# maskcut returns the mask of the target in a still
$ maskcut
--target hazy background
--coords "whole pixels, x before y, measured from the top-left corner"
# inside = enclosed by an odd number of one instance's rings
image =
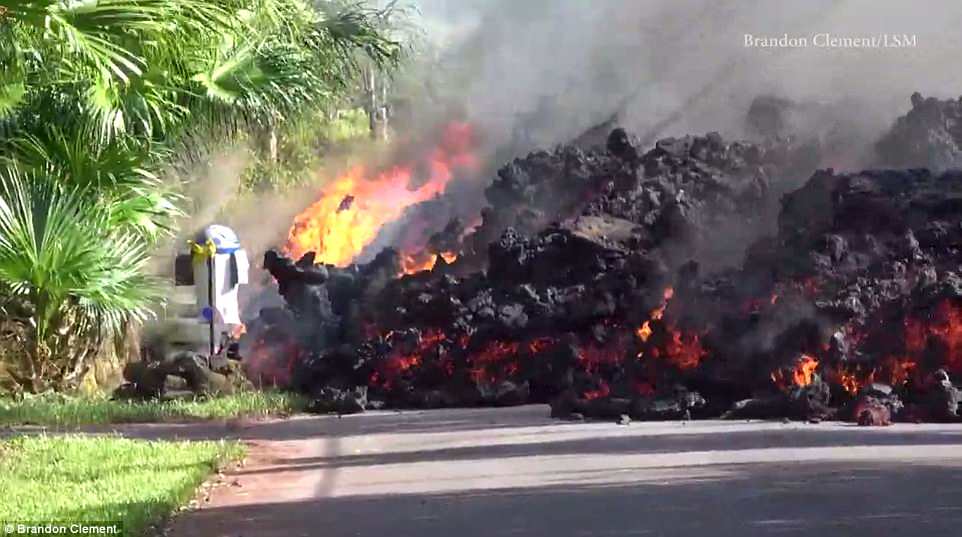
[[[443,200],[419,208],[386,227],[358,260],[365,262],[384,247],[405,245],[413,220],[418,222],[415,244],[456,216],[470,223],[485,203],[482,191],[499,168],[513,157],[569,141],[617,112],[619,122],[649,145],[660,137],[719,131],[728,139],[749,137],[744,118],[753,98],[772,94],[800,102],[791,130],[803,137],[814,135],[823,139],[824,165],[842,170],[875,166],[872,145],[909,107],[912,92],[948,99],[962,94],[962,69],[957,68],[962,51],[962,3],[955,0],[797,0],[399,0],[408,27],[415,28],[418,44],[392,84],[390,101],[396,104],[394,161],[411,162],[437,143],[438,125],[450,119],[468,119],[478,132],[480,169],[451,183]],[[236,203],[218,219],[237,229],[256,256],[266,248],[283,244],[294,215],[321,196],[325,182],[342,171],[343,162],[332,158],[304,191],[260,195]],[[901,49],[765,49],[744,47],[744,36],[808,36],[821,32],[847,37],[888,33],[917,35],[917,47]],[[351,159],[372,164],[392,160],[358,147]],[[228,175],[235,175],[235,159],[227,158]],[[372,6],[385,7],[389,0],[369,0]]]
[[[832,110],[803,127],[824,129],[833,121],[847,122],[849,129],[876,137],[909,107],[909,96],[916,90],[926,96],[953,97],[962,93],[962,69],[956,68],[962,49],[962,2],[943,0],[909,2],[902,0],[806,0],[797,2],[750,0],[418,0],[416,4],[425,38],[437,53],[423,80],[427,107],[438,86],[458,95],[469,118],[483,129],[488,140],[504,143],[534,114],[545,113],[527,132],[529,141],[540,146],[563,142],[620,108],[622,123],[641,136],[677,135],[715,130],[731,136],[743,136],[743,117],[752,99],[759,94],[774,94],[799,101],[816,103]],[[906,49],[745,49],[744,34],[779,36],[786,32],[793,35],[828,32],[841,36],[888,33],[917,35],[918,47]]]

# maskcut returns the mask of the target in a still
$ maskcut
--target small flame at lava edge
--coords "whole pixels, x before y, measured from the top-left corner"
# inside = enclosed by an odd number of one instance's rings
[[[398,218],[406,207],[430,199],[443,191],[458,169],[475,167],[478,163],[472,151],[474,143],[471,125],[460,122],[452,122],[445,126],[442,141],[425,156],[428,178],[424,183],[416,187],[416,163],[405,163],[373,176],[364,166],[356,166],[327,185],[320,199],[295,217],[284,251],[287,255],[296,258],[310,251],[316,252],[316,262],[341,266],[349,265],[364,248],[375,239],[382,226]]]
[[[431,270],[435,265],[439,255],[446,263],[450,264],[457,260],[458,256],[457,252],[442,252],[438,254],[427,254],[423,255],[413,254],[406,254],[401,258],[402,272],[406,274],[410,274],[422,271]]]
[[[674,297],[674,289],[671,287],[667,287],[663,293],[663,299],[660,305],[651,311],[649,315],[650,319],[645,321],[636,331],[636,335],[644,342],[646,342],[652,334],[653,331],[650,324],[651,320],[661,320],[663,317],[669,301]]]
[[[819,365],[819,361],[815,358],[806,354],[802,354],[797,360],[794,368],[791,373],[791,382],[794,386],[803,387],[812,384],[816,370]],[[772,381],[782,389],[789,388],[785,373],[781,370],[777,370],[771,374]]]

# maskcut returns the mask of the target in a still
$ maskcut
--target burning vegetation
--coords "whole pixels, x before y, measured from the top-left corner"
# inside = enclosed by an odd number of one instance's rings
[[[456,220],[411,251],[384,250],[366,264],[352,264],[387,222],[441,194],[460,167],[473,166],[469,126],[457,124],[431,154],[431,171],[422,182],[413,181],[415,166],[401,166],[377,175],[358,168],[335,181],[295,222],[283,255],[268,251],[265,263],[288,307],[262,311],[245,336],[248,352],[251,369],[313,396],[318,411],[352,412],[378,406],[417,407],[551,402],[553,415],[658,419],[712,416],[850,420],[873,426],[895,420],[953,420],[962,398],[950,379],[962,373],[962,283],[958,258],[962,244],[962,174],[915,169],[836,174],[832,169],[816,171],[819,160],[811,145],[783,138],[758,144],[726,141],[716,134],[661,140],[645,153],[625,130],[614,129],[603,147],[564,146],[534,153],[505,165],[484,193],[489,206],[468,230]],[[717,262],[735,251],[745,263]],[[885,139],[904,136],[905,119]],[[939,105],[923,99],[915,107]]]
[[[452,122],[444,127],[441,142],[427,153],[423,159],[396,165],[376,173],[362,166],[355,166],[331,182],[325,189],[319,199],[296,217],[290,230],[284,253],[297,258],[309,252],[316,252],[316,262],[338,266],[349,265],[377,235],[384,225],[397,219],[407,207],[433,198],[442,192],[458,171],[478,166],[473,151],[474,140],[470,125],[460,122]],[[420,257],[410,254],[404,260],[404,272],[408,273],[432,268],[434,256]],[[458,254],[445,251],[446,259],[452,260]]]

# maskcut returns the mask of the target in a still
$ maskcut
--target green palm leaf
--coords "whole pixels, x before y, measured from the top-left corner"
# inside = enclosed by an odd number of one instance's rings
[[[53,177],[33,171],[23,172],[11,166],[0,175],[0,281],[15,296],[22,297],[33,306],[29,325],[33,327],[31,341],[26,350],[31,363],[30,371],[42,371],[56,379],[76,370],[83,365],[75,362],[75,357],[86,357],[90,351],[78,342],[77,335],[97,335],[86,344],[96,346],[102,337],[116,335],[125,322],[146,320],[152,313],[151,307],[160,300],[159,286],[143,273],[148,256],[145,243],[134,234],[111,225],[109,215],[84,188],[64,188]],[[69,335],[73,349],[64,348],[63,341]]]

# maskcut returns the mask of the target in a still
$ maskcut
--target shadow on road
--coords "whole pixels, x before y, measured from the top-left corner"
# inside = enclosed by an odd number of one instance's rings
[[[273,503],[201,510],[177,522],[183,534],[236,536],[241,525],[245,536],[289,537],[293,535],[425,537],[429,536],[490,537],[671,535],[676,536],[772,536],[781,535],[858,536],[955,536],[962,525],[962,468],[925,465],[864,465],[801,464],[789,466],[762,464],[703,468],[700,474],[625,485],[567,483],[548,487],[470,491],[445,494],[408,494],[327,498],[301,502]]]

